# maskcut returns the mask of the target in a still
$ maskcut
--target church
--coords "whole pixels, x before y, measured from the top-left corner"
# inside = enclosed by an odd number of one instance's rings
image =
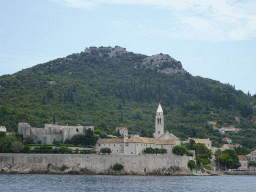
[[[172,152],[172,148],[176,145],[180,145],[181,141],[174,135],[173,134],[168,132],[164,132],[164,117],[162,108],[160,104],[159,105],[156,112],[155,127],[155,129],[154,138],[140,137],[125,138],[111,139],[99,139],[96,144],[95,146],[95,150],[100,151],[100,149],[106,147],[110,148],[112,152],[111,154],[128,155],[143,155],[143,150],[149,147],[156,148],[162,148],[167,149],[167,154],[171,154]]]

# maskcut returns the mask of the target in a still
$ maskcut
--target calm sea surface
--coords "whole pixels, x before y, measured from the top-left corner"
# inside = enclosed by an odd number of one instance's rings
[[[72,175],[74,176],[66,175],[14,175],[2,174],[0,177],[0,192],[13,191],[35,192],[48,191],[58,192],[79,191],[109,191],[113,192],[132,191],[182,191],[193,191],[200,192],[215,191],[233,192],[256,191],[255,181],[256,183],[256,176],[195,176],[197,177],[181,176],[177,177],[171,176],[90,176]]]

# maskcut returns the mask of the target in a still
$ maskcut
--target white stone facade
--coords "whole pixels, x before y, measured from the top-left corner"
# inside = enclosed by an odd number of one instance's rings
[[[156,139],[163,135],[164,133],[164,120],[163,111],[161,105],[159,104],[156,114],[155,127],[155,133],[153,134]]]
[[[119,131],[120,135],[126,137],[128,137],[128,129],[125,127],[116,127],[116,131]]]
[[[0,126],[0,132],[6,132],[7,130],[5,126]]]

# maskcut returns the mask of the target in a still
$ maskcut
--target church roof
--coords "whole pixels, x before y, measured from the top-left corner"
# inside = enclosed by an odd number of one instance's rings
[[[157,110],[158,113],[164,112],[163,111],[160,103]]]
[[[144,143],[153,144],[157,144],[161,145],[170,144],[174,145],[175,144],[175,140],[174,139],[168,140],[158,140],[154,138],[140,137],[135,137],[128,139],[126,143]]]
[[[160,138],[164,138],[167,135],[171,136],[173,139],[179,140],[179,138],[177,138],[176,136],[171,133],[170,133],[167,131],[162,135],[158,138],[158,140],[163,140],[163,139]],[[165,139],[164,140],[165,140]]]
[[[101,143],[105,144],[103,143],[124,143],[124,139],[122,138],[120,139],[98,139],[97,143],[99,144]]]

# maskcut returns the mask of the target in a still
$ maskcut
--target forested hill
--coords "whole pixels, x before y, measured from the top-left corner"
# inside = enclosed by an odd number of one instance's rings
[[[149,57],[145,55],[131,53],[120,47],[91,47],[82,52],[53,60],[21,71],[12,75],[5,75],[0,77],[0,124],[6,126],[9,131],[17,131],[18,122],[27,122],[36,127],[43,127],[45,123],[57,122],[60,124],[79,125],[93,125],[110,135],[116,126],[126,126],[131,133],[138,133],[144,136],[151,136],[154,130],[155,114],[159,101],[162,105],[165,117],[165,129],[184,139],[189,137],[210,138],[214,140],[216,144],[220,143],[223,136],[213,130],[206,122],[211,121],[217,121],[217,127],[232,125],[247,131],[241,131],[241,135],[231,135],[231,137],[242,144],[243,139],[251,139],[254,147],[256,126],[250,122],[253,115],[253,106],[250,104],[255,102],[255,98],[236,90],[233,86],[224,84],[210,79],[192,76],[183,68],[181,63],[168,55],[160,54]]]

